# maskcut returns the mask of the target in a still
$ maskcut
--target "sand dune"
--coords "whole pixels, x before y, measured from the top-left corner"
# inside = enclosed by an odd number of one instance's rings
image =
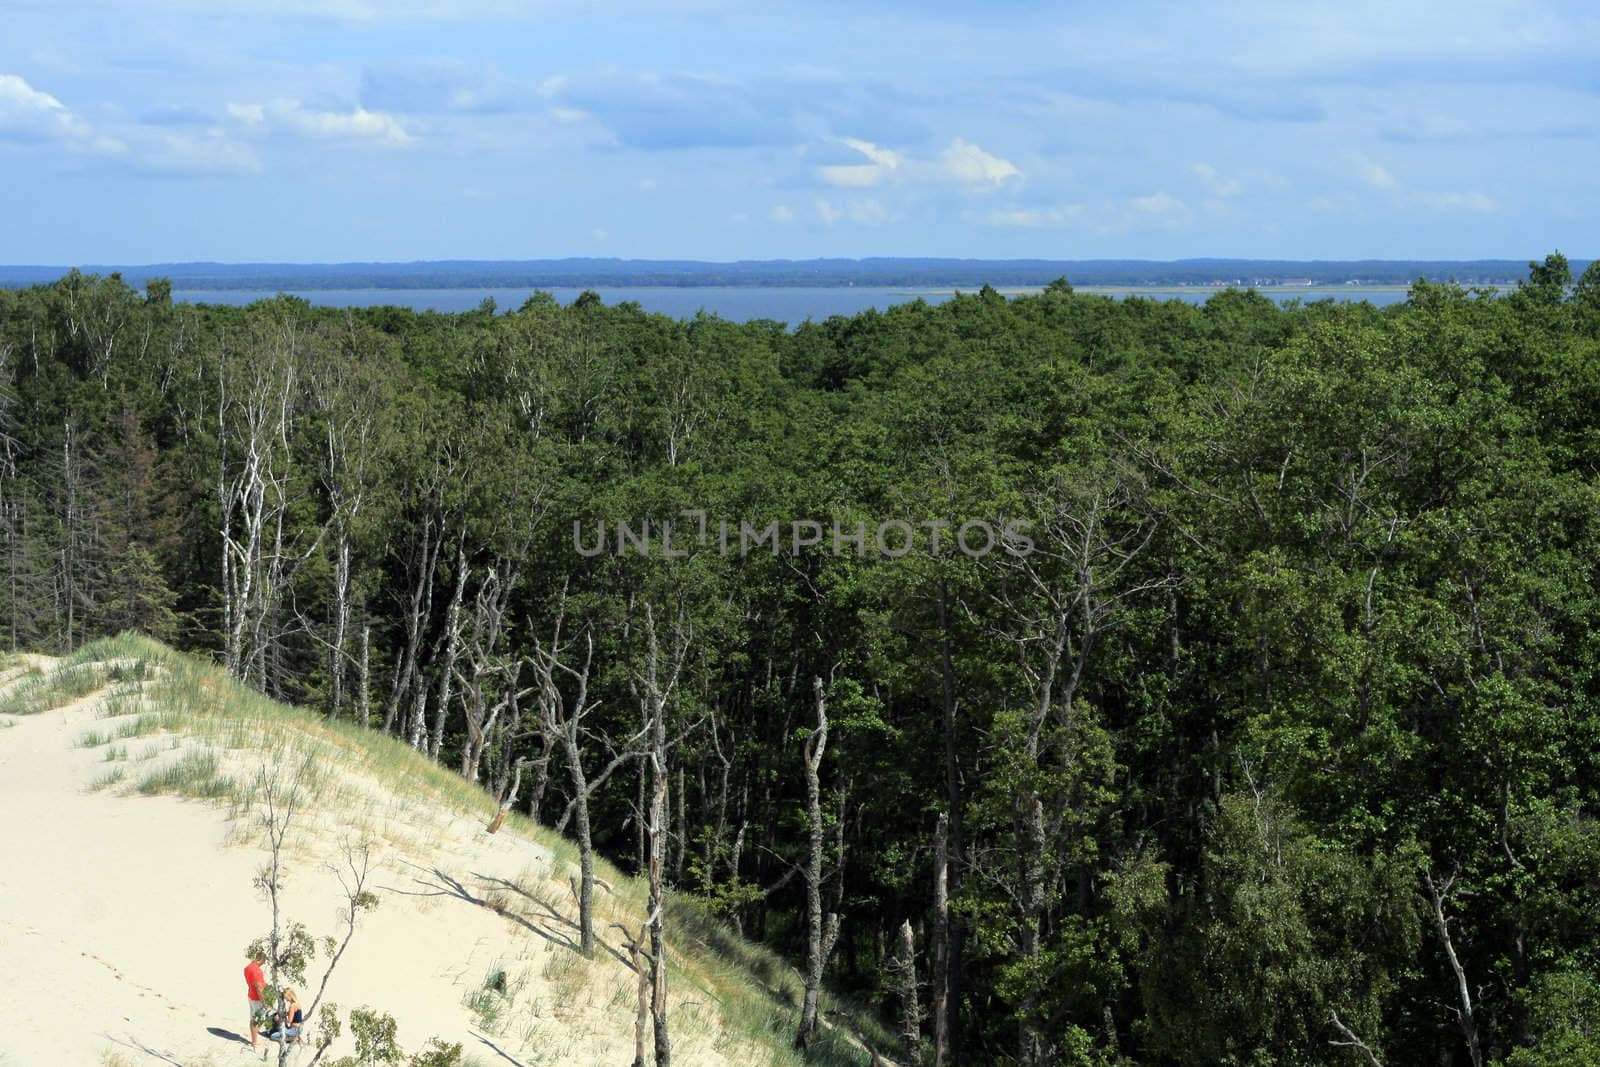
[[[0,1063],[7,1067],[120,1064],[233,1064],[258,1060],[239,1035],[246,1033],[242,947],[269,927],[269,910],[252,882],[266,855],[252,816],[220,803],[132,793],[132,773],[183,759],[199,742],[166,732],[105,742],[120,720],[107,714],[139,710],[105,687],[62,708],[29,715],[0,715]],[[287,913],[317,935],[337,933],[340,890],[323,864],[337,856],[340,835],[357,830],[376,842],[380,907],[364,919],[327,995],[343,1007],[370,1004],[397,1017],[401,1044],[410,1050],[434,1036],[460,1043],[477,1064],[626,1063],[632,1059],[632,975],[610,951],[586,962],[571,949],[565,863],[549,848],[510,828],[488,836],[479,817],[399,802],[357,771],[336,768],[337,788],[322,787],[334,807],[309,810],[292,839],[284,895]],[[774,1053],[726,1030],[691,977],[674,994],[682,1024],[678,1058],[685,1064],[773,1063]],[[223,753],[230,771],[241,781],[275,757],[245,748]],[[0,675],[0,713],[22,678],[17,667]],[[504,970],[511,997],[484,992],[485,980]],[[104,784],[117,766],[131,769],[125,782]],[[600,904],[628,915],[631,904],[610,899]]]

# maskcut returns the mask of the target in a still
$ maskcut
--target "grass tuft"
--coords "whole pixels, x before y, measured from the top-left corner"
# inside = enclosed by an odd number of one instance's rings
[[[210,749],[187,752],[176,761],[146,774],[137,784],[136,789],[139,794],[148,796],[167,794],[204,799],[227,799],[237,791],[234,782],[220,772],[219,759]]]
[[[33,674],[13,687],[7,696],[8,711],[13,714],[26,715],[38,714],[65,706],[90,694],[106,685],[101,665],[92,662],[80,663],[64,663],[50,671]]]
[[[126,769],[121,766],[115,766],[91,780],[88,791],[95,792],[103,791],[121,783],[126,778]]]

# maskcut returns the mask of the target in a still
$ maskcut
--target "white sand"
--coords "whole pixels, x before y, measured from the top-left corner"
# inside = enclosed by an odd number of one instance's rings
[[[0,1064],[4,1067],[96,1067],[105,1063],[203,1065],[260,1062],[269,1043],[254,1054],[232,1035],[247,1035],[243,947],[270,926],[270,912],[251,882],[267,855],[248,816],[231,823],[224,807],[194,801],[91,791],[88,785],[109,768],[103,748],[76,747],[84,731],[108,725],[97,714],[102,694],[38,716],[4,716],[7,679],[0,677]],[[392,834],[377,876],[382,905],[364,918],[327,994],[344,1008],[368,1003],[397,1017],[401,1044],[410,1052],[434,1035],[459,1043],[481,1064],[626,1063],[632,1058],[631,974],[604,952],[590,965],[542,934],[448,893],[428,871],[436,867],[482,898],[497,878],[520,880],[533,870],[551,874],[548,850],[507,830],[493,836],[459,818],[435,815],[425,851]],[[283,893],[287,913],[319,937],[338,933],[338,882],[322,867],[345,813],[316,812],[305,821],[315,833],[291,855]],[[521,988],[486,1033],[464,1001],[495,967],[504,967]],[[764,1060],[744,1043],[713,1042],[720,1027],[713,1019],[705,1036],[679,1038],[680,1060],[694,1065]],[[170,736],[123,741],[134,755],[172,747]],[[540,893],[564,917],[575,911],[556,893],[564,872]],[[559,941],[571,931],[555,916],[533,923]],[[308,1007],[322,969],[319,956],[301,998]],[[141,764],[128,761],[128,776],[137,777]],[[525,914],[543,911],[524,899]],[[349,1050],[348,1036],[333,1053]]]

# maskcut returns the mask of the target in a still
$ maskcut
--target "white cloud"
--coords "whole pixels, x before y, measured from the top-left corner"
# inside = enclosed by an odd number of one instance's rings
[[[78,150],[104,155],[120,155],[128,148],[120,139],[99,133],[52,94],[35,88],[19,75],[0,73],[0,138],[27,141],[65,143]]]
[[[1193,172],[1214,196],[1223,197],[1231,197],[1239,194],[1241,187],[1237,181],[1221,173],[1208,163],[1200,162],[1193,166]]]
[[[780,204],[773,207],[769,213],[769,218],[774,222],[783,225],[792,224],[795,220],[794,212],[786,205]]]
[[[78,121],[58,99],[48,93],[35,89],[22,77],[12,74],[0,75],[0,122],[9,127],[30,123],[61,128],[71,127]]]
[[[211,131],[201,138],[179,133],[167,133],[160,136],[155,143],[142,150],[136,164],[138,169],[160,173],[199,175],[218,174],[244,174],[260,172],[261,163],[249,146],[225,138],[219,131]]]
[[[983,217],[991,225],[1006,227],[1031,229],[1063,227],[1083,220],[1086,210],[1080,203],[1050,208],[1016,208],[994,210]]]
[[[1010,161],[986,152],[978,146],[956,137],[942,155],[942,162],[945,172],[960,182],[971,185],[1000,185],[1009,179],[1022,177],[1021,171]]]
[[[1130,203],[1134,211],[1147,216],[1170,217],[1187,211],[1186,205],[1180,200],[1163,191],[1159,191],[1151,195],[1133,198]]]
[[[875,186],[890,178],[901,166],[901,156],[897,153],[867,141],[847,137],[842,142],[868,159],[869,163],[855,164],[829,165],[819,167],[819,175],[824,182],[830,185],[855,188]]]
[[[862,139],[846,138],[841,142],[865,158],[868,162],[825,165],[818,168],[818,176],[826,184],[841,188],[870,188],[888,184],[933,184],[954,182],[969,187],[995,187],[1022,176],[1021,172],[1013,163],[961,138],[955,138],[937,159],[913,158],[901,152]]]
[[[1463,211],[1477,213],[1491,213],[1498,207],[1492,198],[1481,192],[1452,192],[1420,193],[1413,198],[1421,205],[1440,211]]]
[[[1371,160],[1363,158],[1358,161],[1359,172],[1363,181],[1370,186],[1377,189],[1395,189],[1399,183],[1385,167]]]
[[[226,106],[227,114],[236,120],[247,125],[260,125],[265,123],[266,116],[264,106],[257,104],[245,105],[230,103]]]
[[[413,137],[398,120],[389,114],[360,107],[348,112],[326,111],[306,108],[300,101],[290,98],[278,98],[263,104],[228,104],[227,113],[242,125],[255,128],[285,129],[306,137],[328,140],[368,141],[402,146],[411,142]]]
[[[819,198],[816,202],[818,215],[824,225],[831,226],[839,219],[839,213],[828,200]]]

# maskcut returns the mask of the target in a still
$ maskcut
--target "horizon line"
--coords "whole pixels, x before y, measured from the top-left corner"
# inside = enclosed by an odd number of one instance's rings
[[[40,270],[147,269],[170,267],[342,267],[509,266],[567,263],[708,266],[906,263],[991,264],[1059,264],[1063,265],[1122,264],[1173,265],[1194,264],[1265,264],[1344,265],[1369,264],[1521,264],[1543,260],[1521,256],[1300,258],[1272,256],[1189,256],[1167,259],[1098,256],[1081,258],[952,256],[944,255],[873,255],[850,257],[704,259],[668,257],[560,256],[517,259],[453,258],[395,260],[256,260],[178,259],[142,262],[0,263],[0,271]],[[1593,262],[1593,256],[1568,256],[1569,263]]]

